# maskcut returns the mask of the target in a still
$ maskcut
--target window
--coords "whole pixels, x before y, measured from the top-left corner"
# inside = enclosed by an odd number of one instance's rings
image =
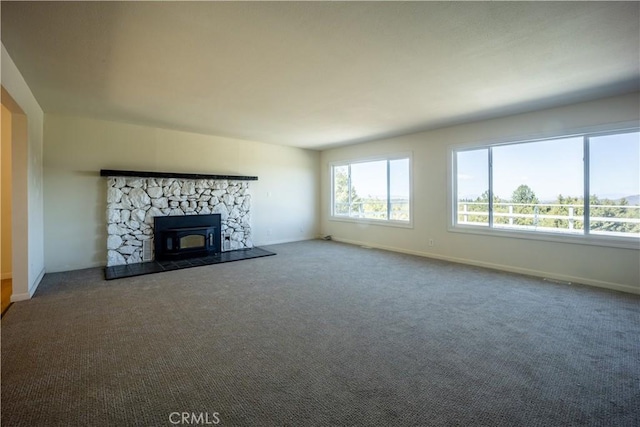
[[[636,237],[640,236],[640,140],[640,133],[615,134],[589,138],[589,233],[596,235],[632,235]]]
[[[410,157],[394,157],[367,161],[358,161],[347,163],[336,163],[331,166],[332,186],[332,207],[331,215],[333,219],[340,219],[386,223],[409,224],[411,219],[410,206]]]
[[[589,134],[560,138],[459,149],[453,149],[453,228],[471,230],[531,232],[536,235],[585,236],[592,238],[616,238],[636,242],[640,241],[640,134],[637,130],[603,134]]]

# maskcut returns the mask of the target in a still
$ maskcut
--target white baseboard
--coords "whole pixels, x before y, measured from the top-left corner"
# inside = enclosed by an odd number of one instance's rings
[[[332,240],[339,242],[355,245],[362,246],[419,256],[447,261],[497,270],[550,279],[563,282],[567,282],[581,284],[618,291],[635,294],[640,294],[640,288],[632,286],[580,277],[566,275],[500,264],[447,256],[426,252],[409,250],[401,248],[375,244],[368,242],[363,242],[333,237]]]
[[[297,242],[302,241],[313,240],[317,238],[314,236],[304,236],[304,237],[292,239],[271,240],[267,241],[258,242],[254,242],[254,246],[260,247],[263,246],[273,245],[280,244]]]
[[[13,293],[15,294],[12,294],[10,300],[12,303],[22,301],[29,300],[31,297],[29,293],[25,293],[17,294]]]
[[[0,275],[0,278],[1,280],[12,279],[12,272],[5,272]]]
[[[31,299],[35,293],[45,274],[45,270],[43,268],[38,275],[36,279],[30,286],[27,293],[12,294],[10,300],[11,302],[15,302],[27,300]]]

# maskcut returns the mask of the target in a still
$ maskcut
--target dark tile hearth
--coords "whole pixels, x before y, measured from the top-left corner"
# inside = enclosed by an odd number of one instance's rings
[[[243,249],[224,252],[211,256],[193,258],[174,261],[155,261],[124,265],[119,265],[105,268],[105,276],[106,280],[116,279],[156,273],[195,267],[256,258],[276,255],[275,253],[256,247],[248,249]]]

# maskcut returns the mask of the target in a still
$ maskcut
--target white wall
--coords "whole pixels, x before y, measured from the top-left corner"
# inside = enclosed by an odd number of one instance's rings
[[[45,120],[44,174],[45,178],[45,263],[47,272],[62,271],[106,265],[106,179],[99,176],[99,169],[119,169],[151,171],[245,175],[258,176],[258,181],[250,182],[250,192],[252,196],[252,231],[254,244],[258,246],[313,238],[318,234],[319,216],[319,152],[241,140],[70,116],[47,114]]]
[[[473,123],[324,151],[321,155],[321,233],[331,235],[338,240],[450,260],[631,292],[640,293],[640,250],[626,249],[457,233],[448,231],[447,196],[447,147],[460,144],[525,139],[539,135],[560,134],[564,132],[598,125],[633,121],[637,123],[640,116],[639,93],[486,121]],[[333,221],[329,219],[330,197],[329,162],[406,151],[413,152],[413,198],[414,229],[407,229]],[[434,247],[429,247],[427,243],[430,238],[434,239]]]
[[[10,98],[2,102],[12,113],[12,154],[13,208],[12,212],[13,266],[13,290],[12,301],[27,299],[32,296],[44,274],[44,244],[43,171],[42,166],[44,113],[18,69],[2,44],[1,51],[1,83]]]

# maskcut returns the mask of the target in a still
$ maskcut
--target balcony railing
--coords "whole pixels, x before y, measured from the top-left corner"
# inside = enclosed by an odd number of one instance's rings
[[[583,234],[585,221],[584,214],[584,208],[582,204],[527,204],[496,202],[493,205],[493,227],[552,232]],[[590,233],[624,236],[640,237],[640,206],[634,205],[590,205]],[[468,225],[489,226],[489,219],[488,202],[458,202],[457,224]]]
[[[372,199],[349,203],[347,202],[334,202],[334,216],[341,216],[350,218],[369,219],[387,220],[387,206],[386,201]],[[409,221],[410,217],[410,207],[408,199],[391,199],[391,220],[400,221]]]

